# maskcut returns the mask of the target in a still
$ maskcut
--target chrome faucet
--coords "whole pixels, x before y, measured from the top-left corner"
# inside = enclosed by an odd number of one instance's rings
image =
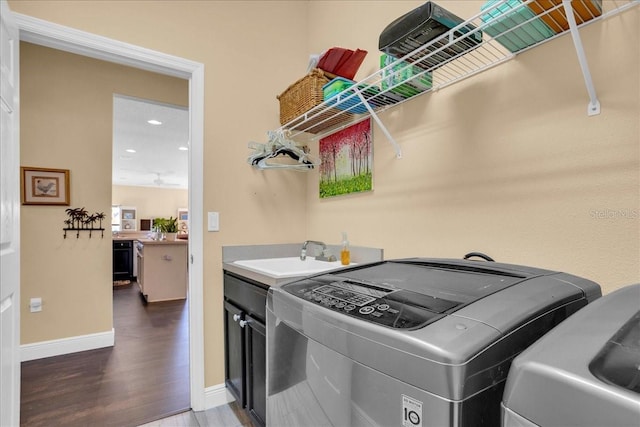
[[[322,246],[322,255],[314,257],[316,260],[333,262],[337,260],[335,256],[329,254],[327,247],[325,243],[320,241],[307,240],[303,243],[301,251],[300,259],[304,261],[306,258],[307,247],[309,243],[311,243],[318,246]]]

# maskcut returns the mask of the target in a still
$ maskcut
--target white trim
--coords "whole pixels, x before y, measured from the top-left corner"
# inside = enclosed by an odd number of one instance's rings
[[[20,30],[20,40],[101,60],[129,66],[176,77],[190,78],[192,71],[202,65],[195,62],[101,36],[18,13],[13,13]]]
[[[203,258],[203,181],[204,107],[204,64],[133,45],[16,13],[15,17],[19,28],[21,40],[77,54],[189,80],[190,141],[189,160],[190,169],[189,184],[189,203],[190,229],[189,250],[190,256],[189,281],[190,379],[191,408],[195,411],[205,410],[204,367]]]
[[[115,338],[114,328],[110,331],[90,334],[60,339],[45,341],[22,345],[20,346],[21,360],[22,362],[50,357],[84,351],[114,346],[114,336]]]
[[[208,387],[205,390],[205,397],[206,395],[205,404],[205,410],[213,408],[227,404],[236,400],[227,389],[224,384],[219,384],[214,386]]]
[[[190,105],[189,190],[189,275],[189,295],[190,307],[189,314],[190,336],[190,368],[191,390],[191,406],[194,411],[204,410],[205,402],[204,318],[203,265],[203,189],[204,103],[204,65],[193,70],[189,85]]]

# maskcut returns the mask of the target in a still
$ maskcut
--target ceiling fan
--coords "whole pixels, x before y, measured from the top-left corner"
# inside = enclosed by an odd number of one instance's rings
[[[154,172],[155,176],[156,174],[156,179],[153,180],[153,184],[159,186],[177,186],[181,185],[179,183],[175,183],[167,182],[160,176],[164,174],[158,172]],[[171,171],[166,173],[163,175],[169,175],[173,173]]]

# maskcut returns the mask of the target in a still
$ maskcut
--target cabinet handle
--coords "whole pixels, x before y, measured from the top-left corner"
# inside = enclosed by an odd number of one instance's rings
[[[251,320],[240,320],[239,324],[241,328],[244,328],[247,324],[251,323]]]
[[[239,320],[241,316],[238,314],[234,314],[233,316],[233,320],[236,322],[238,322],[238,320]]]

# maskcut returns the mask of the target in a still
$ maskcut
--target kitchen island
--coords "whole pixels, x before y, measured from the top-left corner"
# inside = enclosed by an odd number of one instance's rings
[[[188,271],[188,242],[184,240],[156,240],[145,238],[138,238],[135,243],[138,265],[138,275],[137,280],[142,294],[147,302],[154,302],[181,299],[185,299],[187,295]]]

